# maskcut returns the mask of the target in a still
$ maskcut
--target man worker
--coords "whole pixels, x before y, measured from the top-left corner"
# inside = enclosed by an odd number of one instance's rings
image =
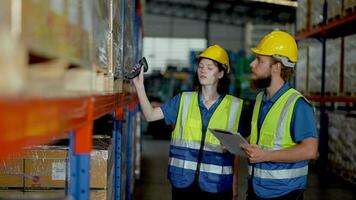
[[[303,199],[303,193],[307,184],[308,164],[308,160],[316,158],[318,146],[318,137],[313,108],[306,98],[288,84],[288,80],[294,73],[297,60],[298,47],[293,37],[288,33],[280,31],[272,31],[261,40],[257,47],[250,50],[257,56],[250,64],[252,75],[251,79],[256,87],[264,90],[257,95],[252,116],[251,127],[250,144],[245,145],[241,145],[247,156],[249,161],[248,190],[246,199],[250,200],[269,199]]]

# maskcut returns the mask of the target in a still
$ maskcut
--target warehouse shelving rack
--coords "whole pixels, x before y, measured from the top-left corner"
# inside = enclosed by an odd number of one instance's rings
[[[70,144],[69,149],[70,172],[69,177],[69,193],[75,200],[84,200],[89,199],[90,184],[90,155],[92,148],[92,139],[93,121],[107,114],[112,114],[113,122],[114,160],[113,199],[117,200],[122,199],[122,187],[126,192],[125,199],[131,199],[131,176],[127,176],[126,184],[122,185],[122,173],[130,174],[133,169],[133,146],[132,144],[133,140],[131,124],[134,116],[140,112],[137,95],[133,93],[115,92],[116,93],[92,94],[81,96],[58,98],[24,96],[18,97],[0,98],[0,133],[1,131],[0,144],[1,148],[0,155],[0,160],[5,160],[8,156],[26,151],[22,148],[53,142],[56,139],[65,137],[69,135]],[[142,25],[141,12],[136,11],[140,6],[140,0],[134,0],[134,18],[133,47],[133,59],[136,60],[141,56],[142,44]],[[127,167],[125,172],[122,168],[122,143],[125,142],[127,158],[126,163]],[[124,28],[125,22],[125,10],[126,0],[121,0],[122,5],[122,22]],[[121,65],[124,66],[124,42],[121,43]],[[122,27],[122,41],[125,37],[125,31]],[[123,77],[125,67],[121,67],[122,71],[121,77]],[[124,133],[123,131],[124,123],[127,127]],[[121,139],[123,135],[127,136],[126,140]]]
[[[343,79],[344,73],[344,64],[343,60],[344,54],[344,36],[347,36],[356,33],[356,29],[354,28],[356,25],[356,10],[340,18],[334,20],[330,22],[327,21],[327,9],[328,7],[327,0],[325,0],[323,6],[323,23],[317,26],[307,30],[300,32],[296,34],[295,38],[299,41],[306,38],[317,38],[322,44],[321,82],[320,95],[311,95],[307,96],[308,99],[320,103],[320,122],[319,151],[320,155],[317,163],[320,170],[321,169],[326,169],[326,167],[328,156],[328,141],[327,124],[326,107],[326,103],[333,103],[337,102],[346,103],[356,103],[356,96],[347,96],[343,95],[333,96],[329,96],[325,95],[325,78],[326,56],[326,40],[332,38],[337,38],[341,37],[341,52],[340,75],[340,79],[339,85],[340,93],[343,93],[344,85]]]

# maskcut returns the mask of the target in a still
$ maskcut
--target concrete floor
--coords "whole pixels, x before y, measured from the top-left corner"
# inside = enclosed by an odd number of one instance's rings
[[[136,181],[136,185],[133,200],[171,200],[171,186],[167,179],[167,166],[168,160],[169,140],[154,140],[149,136],[143,136],[142,153],[142,163],[141,180]],[[356,200],[356,186],[345,182],[330,174],[325,174],[321,177],[312,170],[310,170],[307,190],[304,196],[306,200]],[[247,167],[246,160],[242,160],[240,165],[239,188],[239,199],[245,199]]]

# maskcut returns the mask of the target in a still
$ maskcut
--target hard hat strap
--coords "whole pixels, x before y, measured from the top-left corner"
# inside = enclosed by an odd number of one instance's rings
[[[294,68],[296,63],[292,62],[286,57],[278,55],[272,55],[273,58],[281,62],[285,67],[289,67]]]

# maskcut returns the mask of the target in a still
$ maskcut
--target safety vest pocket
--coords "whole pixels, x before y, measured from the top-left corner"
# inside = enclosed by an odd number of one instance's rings
[[[260,141],[257,143],[260,144],[263,146],[265,146],[271,148],[273,147],[273,145],[275,134],[271,132],[265,131],[263,132],[261,132],[260,137]]]

